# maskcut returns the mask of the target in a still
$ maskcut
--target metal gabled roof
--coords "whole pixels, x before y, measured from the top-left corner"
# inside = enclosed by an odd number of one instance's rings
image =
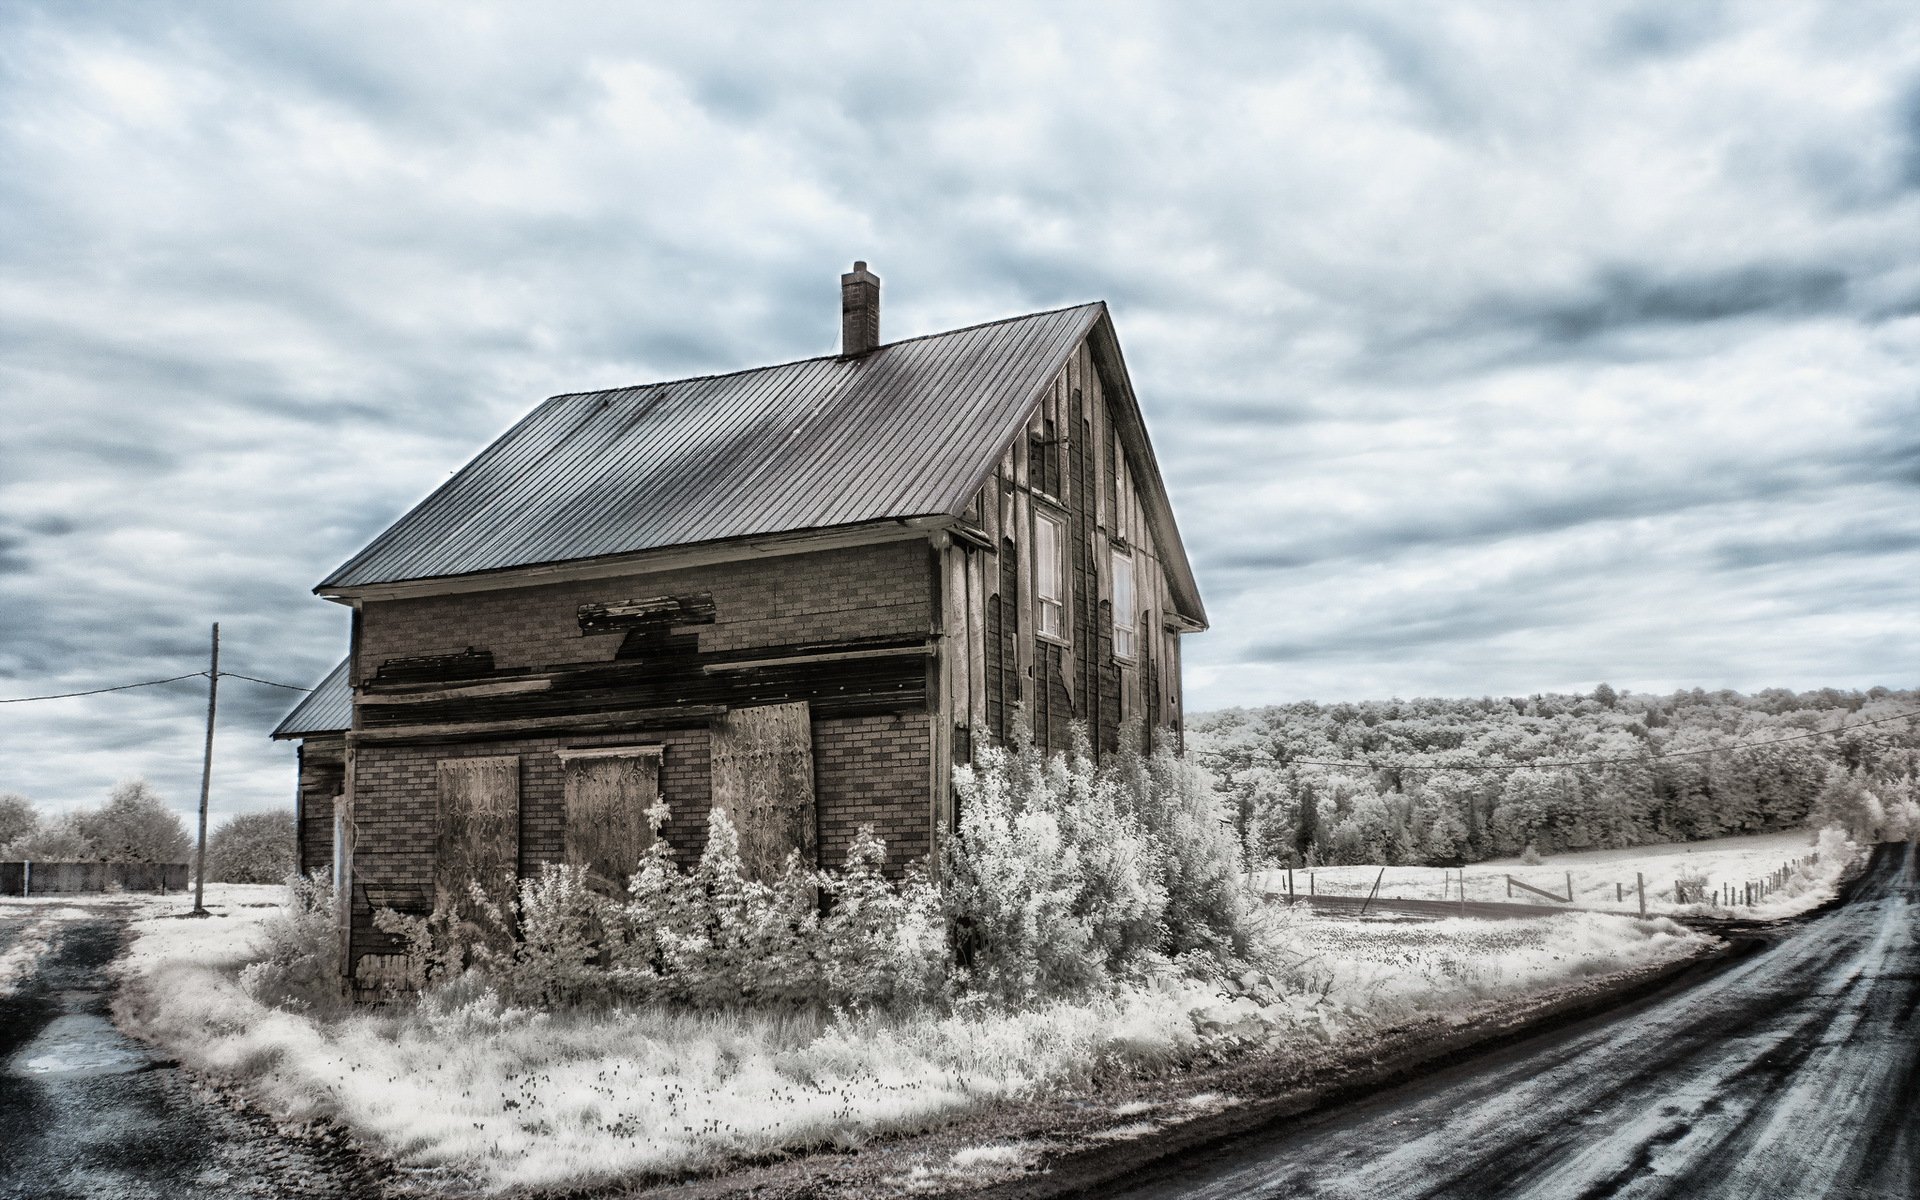
[[[270,736],[276,740],[347,731],[351,727],[352,711],[352,691],[348,681],[348,660],[342,660],[311,692],[307,694],[279,724]]]
[[[729,539],[958,512],[1026,420],[1038,396],[1106,311],[1095,302],[892,343],[857,357],[825,357],[728,374],[549,398],[318,586],[324,590],[467,574]]]

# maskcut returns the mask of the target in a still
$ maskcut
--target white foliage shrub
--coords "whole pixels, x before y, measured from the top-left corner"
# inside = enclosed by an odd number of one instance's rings
[[[761,883],[742,874],[738,834],[723,810],[710,813],[706,848],[690,871],[678,867],[666,842],[656,837],[621,897],[597,893],[582,870],[551,864],[521,883],[507,913],[475,890],[459,916],[444,910],[423,917],[377,912],[376,925],[405,942],[404,985],[415,991],[443,988],[472,974],[496,990],[502,1010],[659,1003],[702,1009],[760,1006],[899,1010],[948,998],[1016,1005],[1099,992],[1169,959],[1186,975],[1211,981],[1275,959],[1272,919],[1249,893],[1228,811],[1204,771],[1164,747],[1096,765],[1083,743],[1070,755],[1048,755],[1029,745],[981,750],[976,767],[956,771],[960,826],[946,844],[939,884],[917,863],[897,883],[884,877],[885,843],[863,826],[839,870],[812,870],[793,855],[779,879]]]
[[[288,903],[263,924],[264,943],[262,956],[242,969],[239,984],[250,996],[263,1003],[297,1011],[325,1011],[339,1006],[343,1000],[339,979],[339,937],[335,892],[325,879],[296,876],[288,879]]]
[[[742,876],[737,832],[723,810],[711,812],[705,853],[691,872],[678,869],[665,842],[656,839],[622,898],[595,892],[582,869],[550,864],[519,885],[510,920],[476,893],[472,907],[483,923],[456,922],[443,911],[424,917],[381,911],[375,924],[406,942],[409,984],[430,993],[457,986],[472,989],[476,978],[498,993],[492,1012],[661,1001],[707,1010],[745,1005],[898,1009],[932,999],[944,988],[947,946],[938,893],[922,867],[895,885],[883,875],[885,845],[867,826],[860,830],[841,870],[816,872],[792,856],[781,878],[769,885]],[[441,1004],[449,1013],[492,1002],[472,996]]]
[[[955,931],[963,986],[1007,1003],[1088,991],[1136,974],[1154,955],[1186,959],[1202,974],[1217,973],[1221,965],[1263,955],[1262,914],[1247,892],[1226,808],[1201,770],[1162,747],[1149,756],[1123,755],[1105,768],[1094,764],[1083,743],[1071,755],[1047,755],[1028,744],[981,750],[974,766],[955,772],[959,827],[946,846],[943,897]]]

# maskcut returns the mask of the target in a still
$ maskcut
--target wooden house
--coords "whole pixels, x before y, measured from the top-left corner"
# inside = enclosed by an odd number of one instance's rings
[[[955,819],[951,772],[1024,715],[1042,745],[1067,749],[1076,722],[1104,754],[1132,730],[1181,737],[1181,635],[1206,628],[1204,611],[1105,304],[1092,303],[881,344],[878,279],[860,263],[842,279],[842,354],[715,376],[552,396],[314,589],[353,610],[349,656],[274,734],[300,743],[300,866],[351,884],[346,955],[362,984],[377,978],[394,946],[371,923],[375,907],[422,912],[477,881],[498,892],[550,860],[574,862],[615,881],[654,836],[643,813],[664,803],[663,835],[678,856],[698,856],[714,805],[733,816],[750,869],[770,871],[792,847],[831,865],[865,823],[887,839],[891,866],[931,853]]]

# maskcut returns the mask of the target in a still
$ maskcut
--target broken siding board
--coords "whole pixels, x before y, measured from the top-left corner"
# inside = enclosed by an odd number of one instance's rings
[[[364,689],[359,699],[360,704],[373,706],[392,705],[411,705],[459,700],[521,695],[549,690],[553,684],[552,679],[521,679],[462,686],[441,686],[422,691],[382,692]]]
[[[608,895],[625,896],[628,879],[638,870],[643,856],[655,839],[650,812],[660,800],[659,774],[663,750],[659,746],[607,748],[562,753],[565,819],[564,850],[566,863],[585,872],[590,886]]]
[[[516,755],[443,759],[437,763],[438,797],[434,884],[434,907],[450,911],[487,929],[491,923],[471,893],[474,885],[509,920],[518,876],[519,848],[519,759]]]
[[[603,604],[585,604],[578,607],[578,623],[583,635],[622,632],[636,628],[668,627],[679,625],[712,624],[716,618],[715,601],[710,593],[694,593],[686,595],[643,598]]]
[[[803,866],[817,866],[818,817],[814,794],[811,719],[806,703],[752,707],[730,711],[713,722],[709,749],[712,807],[725,812],[738,832],[743,873],[750,879],[767,882],[777,879],[785,869],[790,854],[798,853]]]
[[[506,673],[497,669],[490,650],[470,648],[458,653],[391,658],[382,661],[371,683],[377,684],[436,683],[474,679]]]

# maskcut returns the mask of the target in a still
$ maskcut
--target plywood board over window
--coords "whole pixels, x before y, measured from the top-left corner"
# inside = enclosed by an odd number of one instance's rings
[[[648,814],[660,800],[659,776],[662,751],[659,746],[636,746],[560,752],[564,773],[566,863],[587,871],[590,886],[607,893],[621,895],[656,836]]]
[[[748,878],[766,881],[779,877],[791,852],[798,851],[804,864],[817,865],[817,813],[814,796],[810,709],[805,702],[740,708],[730,711],[713,723],[710,747],[711,790],[713,807],[725,811],[738,831],[743,872]]]
[[[509,914],[517,879],[519,840],[519,759],[516,755],[441,760],[438,764],[438,836],[436,848],[434,890],[436,907],[450,910],[469,920],[478,919],[477,906],[471,897],[471,883],[504,914]]]

